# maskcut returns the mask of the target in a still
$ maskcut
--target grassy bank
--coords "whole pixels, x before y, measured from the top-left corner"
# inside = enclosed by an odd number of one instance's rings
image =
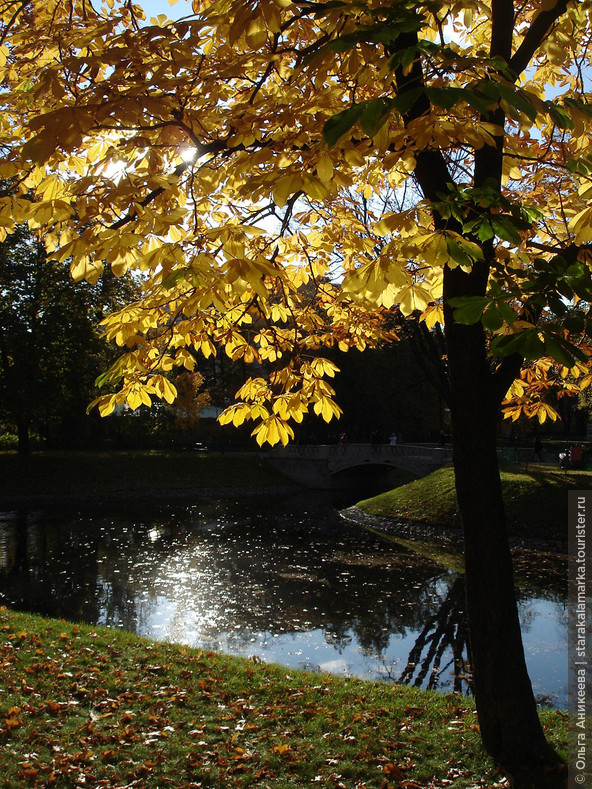
[[[567,492],[571,489],[592,489],[592,475],[588,472],[567,472],[539,467],[530,471],[502,472],[502,484],[510,531],[513,535],[531,538],[567,540]],[[436,526],[460,527],[452,467],[445,467],[434,472],[430,475],[378,496],[359,502],[358,507],[368,514],[425,523]]]
[[[1,787],[140,787],[144,789],[259,786],[273,789],[315,786],[378,789],[386,787],[494,787],[501,778],[482,750],[472,703],[462,697],[294,671],[171,645],[153,643],[119,631],[72,624],[0,609],[0,663],[4,675],[0,690],[0,747],[2,751]],[[565,756],[566,730],[564,713],[543,711],[543,720],[549,739]]]
[[[0,453],[0,497],[33,496],[51,494],[55,496],[88,495],[165,490],[180,491],[208,488],[273,486],[287,483],[286,478],[266,463],[265,459],[259,455],[233,456],[229,455],[213,456],[206,453],[149,451],[105,452],[39,452],[23,458],[12,452]]]

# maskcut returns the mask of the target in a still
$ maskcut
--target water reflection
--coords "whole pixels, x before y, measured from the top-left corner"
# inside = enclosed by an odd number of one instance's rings
[[[212,501],[193,506],[120,507],[92,513],[0,513],[0,603],[55,616],[122,627],[150,637],[262,658],[290,665],[454,690],[466,690],[468,677],[462,579],[417,554],[384,542],[340,520],[323,499],[307,497],[306,501]],[[520,607],[535,692],[552,696],[553,703],[565,705],[566,665],[566,627],[563,590],[521,594]]]
[[[430,616],[418,636],[409,656],[407,664],[399,680],[407,684],[412,683],[420,688],[426,685],[430,688],[437,688],[441,674],[452,667],[454,680],[454,691],[465,692],[470,688],[470,666],[467,654],[467,628],[464,607],[465,586],[463,577],[457,576],[452,584],[448,589],[446,597],[441,604]]]

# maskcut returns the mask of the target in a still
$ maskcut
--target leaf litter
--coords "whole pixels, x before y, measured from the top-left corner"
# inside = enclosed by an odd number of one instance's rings
[[[200,787],[261,787],[268,789],[314,786],[354,789],[417,789],[501,787],[505,784],[482,750],[472,703],[456,695],[441,696],[416,689],[292,671],[258,662],[167,644],[153,643],[124,632],[66,623],[0,609],[0,746],[4,755],[0,787],[88,787],[94,789],[196,789]],[[550,713],[562,737],[560,713]]]

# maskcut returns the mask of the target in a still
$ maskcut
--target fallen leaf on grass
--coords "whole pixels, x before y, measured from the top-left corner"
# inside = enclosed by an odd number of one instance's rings
[[[55,701],[51,700],[46,704],[45,709],[50,715],[57,716],[59,713],[61,708],[59,703]]]
[[[240,747],[237,747],[234,754],[229,758],[237,760],[249,760],[252,758],[253,754],[249,751]]]
[[[391,779],[400,781],[405,779],[405,775],[401,769],[398,766],[391,762],[390,762],[383,766],[384,773]]]
[[[27,767],[18,771],[24,779],[29,782],[34,782],[38,775],[39,771],[32,767]]]
[[[413,718],[421,716],[424,712],[424,709],[420,707],[407,707],[404,711],[405,715]]]
[[[7,731],[10,731],[19,727],[23,725],[22,719],[18,716],[10,716],[4,720],[4,725]]]
[[[291,748],[289,744],[285,743],[280,743],[273,746],[272,751],[280,755],[283,755],[290,752]]]

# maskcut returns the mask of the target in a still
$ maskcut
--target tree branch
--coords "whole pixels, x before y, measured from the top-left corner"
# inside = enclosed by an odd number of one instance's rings
[[[513,0],[492,0],[492,28],[490,48],[490,57],[501,57],[508,62],[511,57],[514,26],[514,7]]]
[[[566,12],[569,0],[559,0],[554,7],[540,12],[528,29],[520,45],[514,55],[510,58],[509,65],[512,72],[517,77],[526,69],[533,56],[547,36],[556,21]]]
[[[550,253],[565,260],[570,263],[572,263],[576,261],[580,251],[590,251],[592,248],[592,244],[588,243],[579,245],[571,243],[565,246],[553,246],[544,244],[533,240],[527,241],[527,245],[533,248],[541,251]]]
[[[111,230],[117,230],[136,219],[138,215],[135,209],[133,211],[125,215],[113,223],[109,226]],[[165,187],[158,187],[147,194],[142,200],[138,201],[138,205],[144,207],[148,205],[161,194],[165,191]],[[173,172],[174,177],[179,177],[189,166],[192,162],[181,162]]]
[[[425,197],[430,201],[436,202],[440,194],[446,191],[447,184],[454,182],[441,150],[437,150],[422,150],[417,153],[414,175]],[[425,87],[425,79],[421,60],[417,56],[408,72],[399,65],[395,70],[395,78],[398,96],[420,87]],[[430,111],[431,105],[426,93],[422,91],[409,109],[403,115],[405,127]],[[396,42],[398,50],[416,49],[418,45],[418,36],[416,31],[400,34]],[[444,227],[444,222],[433,209],[434,221],[437,227]]]
[[[228,148],[226,142],[222,140],[215,140],[210,143],[205,145],[195,142],[196,152],[196,159],[208,153],[218,153],[230,150],[245,149],[242,144],[233,149]],[[166,191],[165,187],[157,187],[147,194],[142,200],[136,201],[138,205],[144,207],[150,204],[161,194]],[[111,230],[117,230],[136,219],[138,215],[136,209],[116,221],[109,226]],[[191,161],[184,161],[177,165],[172,175],[178,178],[189,168],[192,163]]]
[[[11,30],[18,16],[27,6],[31,5],[30,0],[24,0],[24,2],[18,4],[18,7],[9,21],[5,23],[2,29],[2,34],[0,37],[0,45],[4,45],[4,41],[8,34]]]
[[[514,27],[514,7],[513,0],[492,0],[492,27],[490,49],[490,57],[501,57],[506,63],[511,58]],[[501,185],[503,158],[503,145],[504,135],[495,136],[495,146],[485,145],[480,149],[475,151],[474,176],[474,187],[481,187],[487,182],[493,181],[497,190]],[[503,129],[505,122],[505,114],[501,107],[481,116],[482,120],[496,125]]]

